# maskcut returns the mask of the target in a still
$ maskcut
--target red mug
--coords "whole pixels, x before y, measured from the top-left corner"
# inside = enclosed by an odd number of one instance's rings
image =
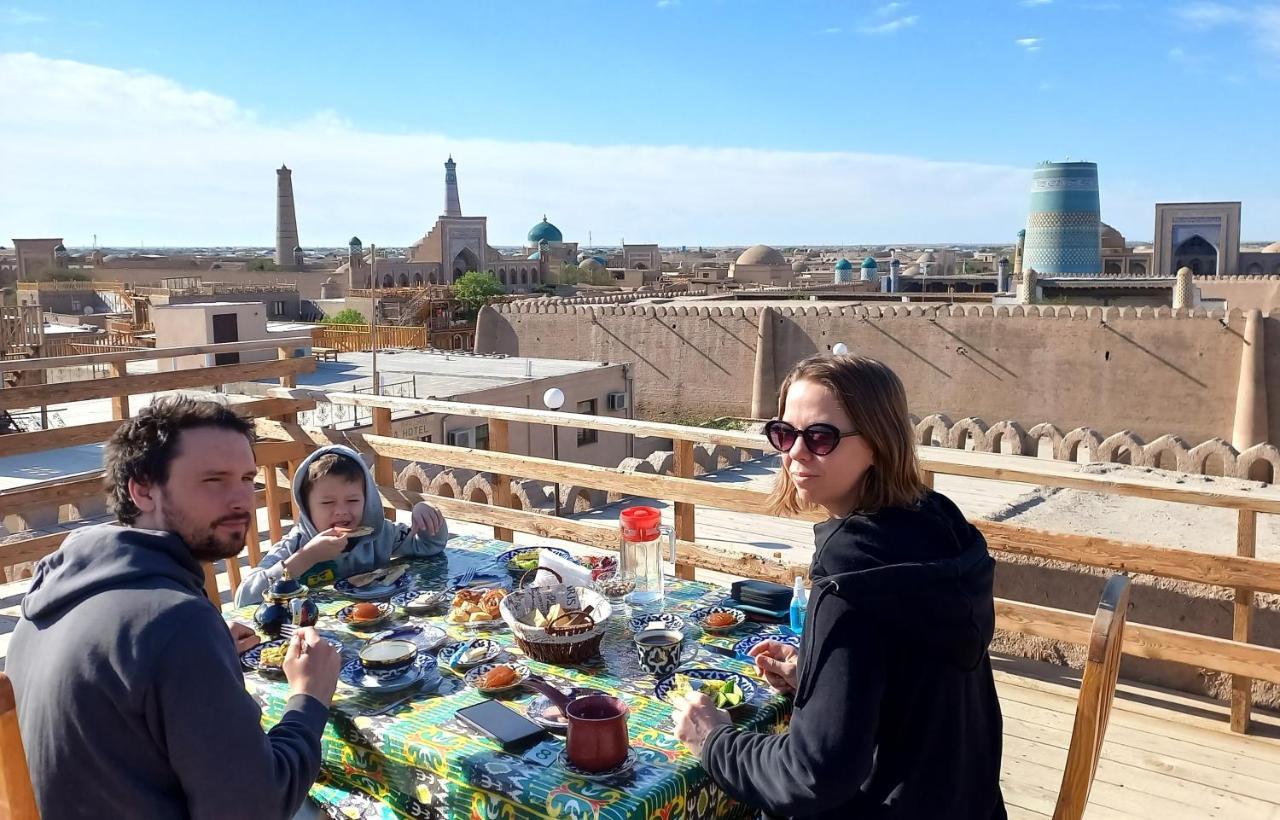
[[[628,719],[629,707],[621,698],[600,694],[585,696],[572,700],[564,709],[568,724],[566,749],[569,761],[584,770],[592,772],[606,771],[619,765],[626,759],[629,749]]]

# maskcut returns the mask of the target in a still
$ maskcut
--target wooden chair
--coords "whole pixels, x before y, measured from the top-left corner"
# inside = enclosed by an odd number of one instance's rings
[[[1053,816],[1054,820],[1080,820],[1083,816],[1099,760],[1117,684],[1124,630],[1130,595],[1130,578],[1118,573],[1108,580],[1102,593],[1092,626],[1065,769],[1058,798]]]
[[[17,719],[15,694],[11,683],[6,674],[0,673],[0,817],[9,820],[40,820],[36,805]]]

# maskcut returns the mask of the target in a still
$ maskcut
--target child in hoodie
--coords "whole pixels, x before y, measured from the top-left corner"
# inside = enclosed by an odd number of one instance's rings
[[[421,501],[413,508],[411,527],[385,519],[373,477],[358,453],[339,444],[318,448],[297,468],[292,489],[301,515],[293,528],[245,578],[236,593],[236,607],[262,602],[264,592],[288,570],[289,576],[310,587],[321,586],[349,576],[385,566],[396,556],[426,557],[441,554],[449,537],[447,526],[440,512]],[[350,537],[346,532],[363,526],[374,528],[372,534]]]

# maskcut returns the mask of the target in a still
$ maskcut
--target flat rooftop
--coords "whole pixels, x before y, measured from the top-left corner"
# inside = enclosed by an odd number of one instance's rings
[[[477,356],[455,352],[396,350],[378,352],[378,368],[383,387],[412,384],[413,392],[395,394],[446,399],[481,390],[597,370],[611,364],[598,362],[520,357]],[[366,392],[372,390],[372,354],[367,352],[340,353],[337,362],[320,362],[313,373],[298,374],[297,387],[325,388],[347,392]]]

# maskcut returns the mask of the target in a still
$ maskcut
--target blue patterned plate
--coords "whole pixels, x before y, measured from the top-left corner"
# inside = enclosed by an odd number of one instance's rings
[[[731,631],[746,621],[746,614],[739,609],[723,606],[710,606],[693,611],[690,615],[690,620],[708,632],[719,633]],[[732,623],[722,626],[711,626],[706,623],[706,618],[716,613],[729,613],[734,619]]]
[[[755,660],[748,655],[748,651],[760,643],[771,640],[797,648],[800,644],[800,637],[795,635],[778,633],[752,635],[742,639],[734,647],[735,652],[743,659],[749,661]]]
[[[258,644],[242,653],[240,657],[242,665],[245,669],[265,674],[282,675],[283,671],[281,665],[264,665],[261,660],[261,653],[268,648],[288,645],[290,639],[278,639]],[[344,649],[340,642],[330,638],[326,638],[327,642],[341,654]]]
[[[371,602],[379,609],[380,615],[376,618],[369,620],[356,620],[351,617],[356,606],[363,604],[351,604],[338,611],[335,616],[339,622],[351,629],[358,630],[369,630],[381,627],[394,613],[394,608],[390,603],[382,602]]]
[[[437,651],[437,659],[441,662],[446,664],[452,669],[464,671],[480,664],[491,662],[501,654],[503,648],[497,642],[483,638],[478,638],[473,641],[460,641],[443,644]],[[465,663],[458,660],[463,649],[470,646],[474,646],[486,650],[482,656]]]
[[[431,683],[432,679],[439,681],[439,674],[436,659],[427,653],[419,653],[413,667],[400,676],[394,678],[382,680],[367,674],[358,659],[347,662],[340,671],[339,680],[350,687],[368,692],[394,692],[403,690],[421,682]]]
[[[522,663],[516,662],[508,662],[504,664],[488,663],[482,664],[473,668],[464,675],[464,682],[486,695],[491,695],[503,693],[520,687],[531,675],[530,669]],[[483,682],[484,678],[491,670],[500,665],[508,666],[514,671],[515,677],[510,683],[492,688],[484,687]]]
[[[447,633],[441,628],[431,625],[408,624],[380,632],[370,637],[366,645],[389,639],[401,639],[411,641],[417,645],[420,651],[429,651],[437,647],[448,638]]]
[[[350,579],[343,579],[335,582],[334,587],[335,592],[345,597],[357,600],[373,600],[386,598],[409,589],[414,581],[410,573],[405,572],[391,584],[377,583],[362,587],[358,587],[350,583]]]
[[[651,615],[642,615],[630,618],[627,622],[629,628],[632,633],[638,633],[648,628],[658,628],[683,631],[686,623],[681,617],[672,613],[659,613]]]
[[[444,590],[430,591],[420,591],[413,588],[393,595],[390,600],[393,605],[403,608],[410,615],[422,615],[446,607],[451,599],[451,595]]]
[[[757,690],[756,684],[748,678],[740,674],[723,670],[707,669],[698,669],[684,670],[660,679],[655,686],[654,692],[657,699],[668,702],[668,697],[675,687],[677,675],[683,675],[695,680],[713,680],[717,681],[734,680],[743,693],[743,702],[727,711],[732,711],[754,700]]]
[[[538,561],[534,562],[533,566],[526,569],[513,564],[513,558],[526,553],[535,553],[541,550],[545,550],[567,560],[576,562],[572,555],[565,549],[547,546],[534,546],[511,549],[500,554],[494,558],[494,564],[504,568],[512,573],[521,574],[538,566]]]

